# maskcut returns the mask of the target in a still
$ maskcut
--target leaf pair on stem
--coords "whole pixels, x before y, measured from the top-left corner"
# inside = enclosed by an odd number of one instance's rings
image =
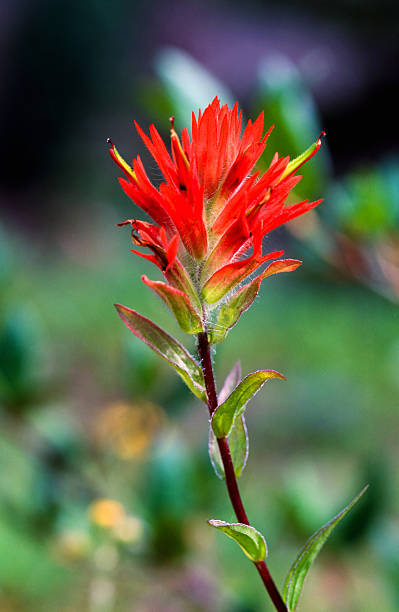
[[[297,608],[305,580],[310,569],[317,556],[334,529],[359,500],[367,489],[368,484],[344,509],[312,535],[301,550],[290,569],[283,588],[283,599],[287,606],[289,612],[294,612]],[[239,523],[228,523],[218,520],[209,520],[209,525],[221,531],[236,542],[251,561],[256,563],[264,560],[267,555],[267,546],[264,536],[254,527]]]

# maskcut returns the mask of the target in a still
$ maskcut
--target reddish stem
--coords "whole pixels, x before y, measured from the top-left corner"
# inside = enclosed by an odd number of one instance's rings
[[[226,478],[226,484],[231,501],[236,515],[239,522],[250,525],[249,520],[246,514],[240,494],[232,460],[229,445],[227,438],[218,438],[217,441],[221,457],[223,462]]]
[[[229,445],[227,438],[218,438],[217,441],[224,467],[226,484],[231,502],[235,513],[239,522],[250,525],[240,494],[232,460]],[[210,416],[212,416],[218,405],[217,395],[207,332],[198,333],[198,348],[204,377]],[[256,568],[277,611],[280,612],[288,612],[287,608],[264,561],[254,563]]]

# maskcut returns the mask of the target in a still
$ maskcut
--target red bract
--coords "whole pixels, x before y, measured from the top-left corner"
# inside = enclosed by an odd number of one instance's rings
[[[322,144],[320,138],[303,154],[294,160],[276,155],[265,173],[253,172],[255,164],[264,151],[271,128],[263,135],[263,112],[253,124],[250,120],[242,132],[242,111],[238,112],[238,103],[231,110],[216,98],[204,111],[192,116],[191,139],[187,128],[183,129],[181,141],[174,127],[174,121],[171,117],[171,154],[153,124],[148,137],[136,123],[136,128],[165,178],[157,190],[150,181],[139,156],[129,166],[121,157],[111,141],[110,154],[126,175],[119,180],[126,194],[154,220],[155,224],[131,219],[122,223],[132,225],[132,238],[135,245],[148,248],[149,254],[134,252],[152,261],[161,269],[169,284],[185,294],[191,304],[200,312],[200,302],[216,303],[267,260],[280,256],[282,252],[262,254],[262,240],[267,233],[316,206],[321,200],[313,202],[305,201],[287,207],[286,199],[301,177],[294,174],[298,168],[315,154]]]

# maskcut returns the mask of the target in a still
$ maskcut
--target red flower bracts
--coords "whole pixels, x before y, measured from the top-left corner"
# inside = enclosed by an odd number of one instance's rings
[[[124,192],[153,219],[153,223],[130,219],[119,225],[131,224],[134,246],[147,248],[147,254],[133,248],[133,252],[152,261],[162,270],[167,283],[150,281],[146,276],[142,280],[158,293],[173,311],[185,332],[198,333],[203,319],[203,309],[210,310],[210,304],[218,304],[228,293],[232,299],[238,286],[266,261],[280,257],[284,251],[262,254],[262,240],[267,233],[316,206],[321,200],[313,202],[306,201],[287,206],[285,200],[302,177],[294,174],[298,168],[315,154],[321,146],[321,137],[299,157],[293,160],[275,155],[267,171],[262,175],[253,168],[263,152],[272,127],[263,135],[263,111],[253,124],[250,119],[242,132],[242,111],[238,112],[238,103],[231,110],[216,98],[204,111],[192,116],[191,139],[187,127],[183,129],[181,140],[174,128],[174,119],[171,117],[171,154],[167,149],[154,125],[150,125],[150,137],[136,124],[136,128],[161,171],[165,180],[157,190],[149,179],[139,156],[133,160],[132,167],[125,162],[111,141],[110,154],[126,177],[119,179]],[[294,260],[279,260],[278,265],[269,266],[270,273],[261,272],[249,285],[259,288],[262,278],[274,273],[294,270],[301,262]]]

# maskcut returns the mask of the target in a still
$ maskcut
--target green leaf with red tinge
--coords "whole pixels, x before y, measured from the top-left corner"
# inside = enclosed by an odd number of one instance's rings
[[[253,254],[247,258],[240,260],[231,262],[219,269],[207,280],[202,288],[201,293],[202,297],[210,304],[216,303],[232,290],[242,281],[254,272],[258,268],[267,261],[281,256],[284,252],[283,250],[272,252],[262,256],[260,251],[255,244]]]
[[[203,375],[200,366],[182,345],[153,322],[135,311],[119,304],[114,304],[121,319],[134,335],[140,339],[172,366],[181,377],[190,389],[197,397],[206,402],[206,395]]]
[[[234,423],[228,439],[231,456],[236,477],[240,476],[246,464],[249,448],[247,432],[244,416],[242,414],[240,418],[236,419]],[[225,477],[224,468],[216,438],[210,426],[208,447],[211,463],[217,476],[222,479]],[[227,376],[218,398],[219,403],[223,403],[241,380],[241,365],[239,360]]]
[[[275,378],[286,380],[283,375],[273,370],[262,370],[248,374],[233,391],[225,401],[218,406],[213,415],[211,423],[214,433],[217,438],[225,437],[229,435],[235,419],[241,415],[244,411],[248,402],[264,384],[268,380]]]
[[[231,328],[236,324],[243,313],[247,310],[254,300],[258,292],[261,280],[257,279],[246,285],[233,294],[220,308],[216,324],[210,329],[209,336],[210,343],[214,344],[222,342]]]
[[[262,280],[267,277],[278,273],[294,271],[303,262],[293,259],[286,259],[272,262],[262,273],[249,283],[234,293],[226,302],[222,304],[219,310],[217,321],[211,329],[209,333],[209,341],[214,344],[222,342],[231,328],[237,323],[241,316],[252,304],[258,293]]]
[[[221,531],[236,542],[241,548],[247,557],[252,561],[256,563],[264,560],[267,555],[267,546],[264,536],[257,530],[253,527],[240,523],[229,523],[219,520],[209,520],[207,524]]]
[[[271,263],[264,271],[260,276],[262,280],[272,275],[281,273],[286,272],[290,272],[296,270],[302,263],[302,261],[294,259],[286,259],[282,260],[277,260]]]
[[[335,527],[353,507],[357,503],[368,487],[368,484],[345,508],[330,521],[313,534],[303,547],[290,570],[285,583],[283,591],[283,598],[288,608],[289,612],[293,612],[296,610],[306,576],[312,564],[326,541]]]
[[[181,329],[188,334],[197,334],[203,331],[201,319],[191,304],[185,293],[163,282],[150,280],[147,276],[143,275],[142,278],[143,282],[159,295],[173,313]]]

